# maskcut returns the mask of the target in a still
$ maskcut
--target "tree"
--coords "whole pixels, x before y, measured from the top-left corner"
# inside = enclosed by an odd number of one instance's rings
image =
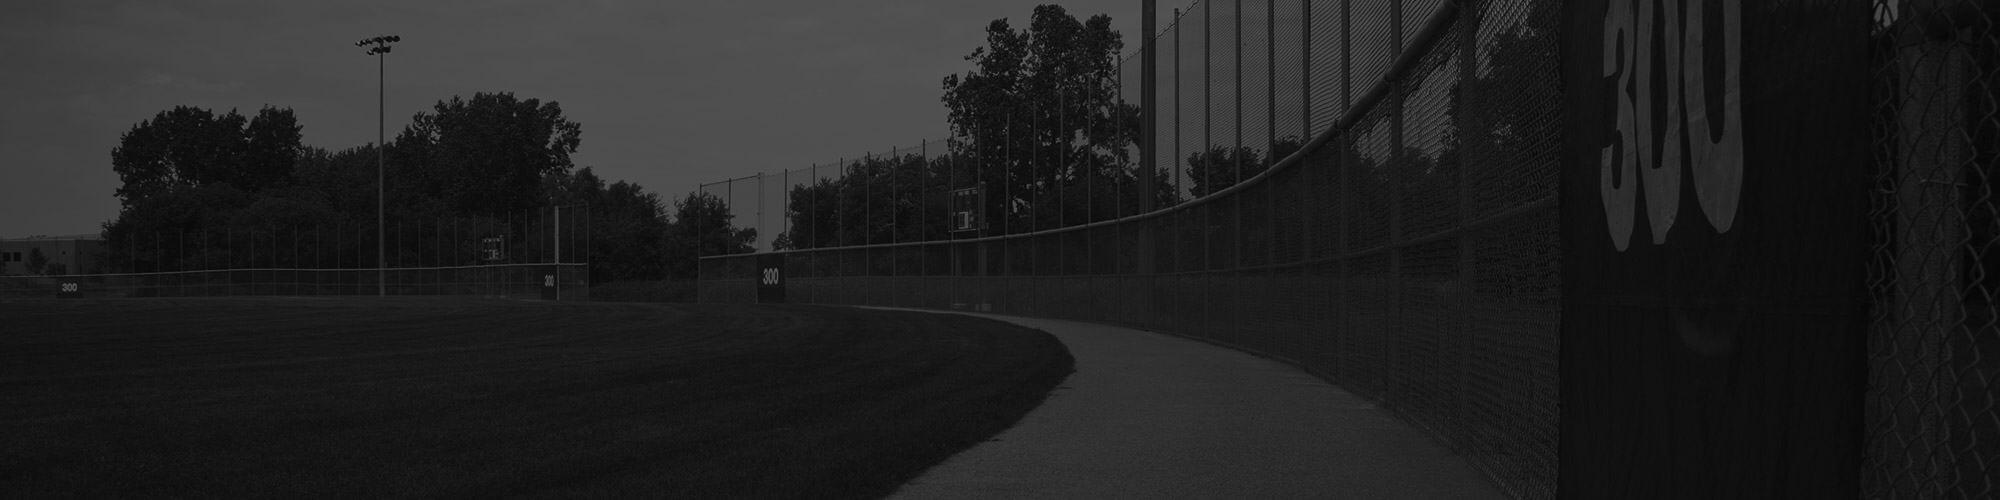
[[[48,258],[44,255],[42,251],[38,248],[31,248],[26,261],[26,269],[31,274],[39,274],[43,272],[45,267],[49,262]]]
[[[859,158],[835,167],[845,174],[836,179],[820,179],[813,185],[793,187],[787,196],[786,215],[791,230],[781,235],[785,248],[810,248],[940,239],[948,232],[944,187],[948,167],[953,164],[954,155],[929,159],[920,153]]]
[[[1302,144],[1299,138],[1290,136],[1280,139],[1270,146],[1276,150],[1267,157],[1262,150],[1246,147],[1233,148],[1218,146],[1207,151],[1197,152],[1188,156],[1186,171],[1188,177],[1190,195],[1199,197],[1223,190],[1259,174],[1300,149]]]
[[[284,183],[290,177],[299,154],[302,150],[300,128],[291,110],[265,107],[253,118],[247,119],[233,110],[221,116],[202,108],[178,106],[135,125],[124,134],[112,152],[113,168],[123,184],[114,192],[124,206],[130,206],[146,198],[184,187],[196,187],[226,184],[245,191],[254,192]]]
[[[302,128],[292,110],[266,107],[249,120],[242,133],[244,140],[240,160],[233,165],[236,170],[224,172],[222,181],[230,183],[245,191],[256,192],[283,185],[292,179],[298,160],[305,149],[302,143]]]
[[[446,207],[461,213],[500,213],[545,205],[542,180],[551,174],[568,173],[574,166],[570,156],[580,146],[580,125],[565,118],[558,103],[516,98],[512,93],[479,93],[468,100],[457,97],[437,103],[431,112],[418,112],[409,126],[399,133],[388,153],[396,165],[396,171],[407,177],[409,186],[425,197],[440,200]]]
[[[544,186],[548,199],[565,206],[587,206],[591,224],[589,232],[591,275],[594,283],[621,280],[657,280],[666,277],[666,256],[665,245],[670,227],[662,201],[657,194],[645,191],[639,184],[620,181],[607,185],[588,166],[572,174],[556,174],[545,178]]]
[[[688,193],[686,198],[675,203],[675,215],[667,242],[668,276],[675,279],[693,279],[696,275],[699,257],[703,256],[750,253],[755,251],[756,232],[755,228],[737,228],[733,226],[733,215],[725,202],[711,193]]]
[[[1491,41],[1483,42],[1480,51],[1486,55],[1482,64],[1469,81],[1453,85],[1450,100],[1446,101],[1446,114],[1450,123],[1463,124],[1445,144],[1454,151],[1442,157],[1456,158],[1461,150],[1476,158],[1501,164],[1536,164],[1546,160],[1523,157],[1558,150],[1564,133],[1561,107],[1552,104],[1564,100],[1560,88],[1547,82],[1560,81],[1560,40],[1557,28],[1561,23],[1561,3],[1538,3],[1513,25],[1480,27],[1482,31],[1493,31]],[[1475,200],[1492,194],[1534,192],[1547,180],[1537,175],[1523,175],[1516,169],[1474,164],[1467,174],[1470,185],[1479,187],[1473,195]],[[1491,23],[1497,21],[1485,11],[1472,18]],[[1470,104],[1470,109],[1461,109],[1461,103]]]
[[[364,267],[400,263],[472,264],[481,261],[470,242],[446,243],[444,233],[473,239],[505,236],[515,241],[541,241],[541,229],[505,228],[510,217],[550,205],[610,207],[591,223],[611,230],[592,233],[593,247],[632,257],[634,264],[624,267],[593,259],[593,277],[657,277],[662,275],[659,255],[666,233],[666,217],[658,198],[635,185],[619,183],[608,187],[588,169],[572,173],[571,157],[580,143],[580,125],[564,118],[557,104],[500,93],[478,93],[468,100],[454,97],[421,114],[389,145],[370,144],[337,150],[303,146],[300,122],[291,110],[266,106],[252,117],[179,105],[132,126],[112,151],[113,169],[123,181],[116,193],[122,204],[118,217],[104,223],[105,261],[136,271],[306,264],[314,261]],[[376,263],[377,189],[385,189],[382,205],[388,262]],[[377,185],[378,156],[389,159],[386,183]],[[309,255],[281,250],[300,243],[321,247]]]
[[[325,202],[328,208],[340,217],[336,222],[345,225],[372,225],[375,219],[376,197],[376,169],[377,147],[372,144],[333,151],[317,148],[308,148],[303,152],[295,174],[295,187],[310,192]]]
[[[987,191],[986,216],[995,232],[1020,232],[1031,227],[1048,228],[1051,220],[1084,220],[1086,214],[1098,213],[1085,200],[1113,200],[1113,210],[1129,214],[1137,210],[1123,210],[1120,192],[1132,194],[1135,208],[1139,189],[1130,189],[1134,175],[1128,146],[1138,134],[1138,108],[1118,102],[1117,57],[1123,45],[1108,16],[1098,15],[1081,22],[1057,5],[1036,6],[1027,31],[1015,31],[1005,18],[990,22],[987,28],[987,44],[965,57],[976,66],[970,73],[945,76],[943,98],[954,137],[953,152],[975,160],[962,163],[949,177],[964,180],[953,188],[982,184]],[[1088,186],[1079,192],[1073,185]]]

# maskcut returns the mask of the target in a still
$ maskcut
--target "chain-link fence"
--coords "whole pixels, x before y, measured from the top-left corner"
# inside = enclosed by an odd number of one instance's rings
[[[1113,322],[1206,339],[1293,362],[1368,397],[1434,433],[1516,497],[1553,497],[1557,470],[1559,260],[1557,211],[1561,95],[1555,54],[1561,2],[1535,0],[1343,2],[1211,1],[1175,10],[1149,42],[1159,61],[1149,68],[1137,53],[1116,63],[1117,111],[1072,109],[1061,92],[982,122],[1003,130],[958,130],[953,139],[774,175],[764,174],[703,187],[727,192],[737,218],[757,218],[765,249],[784,249],[788,301],[978,310]],[[699,296],[706,301],[755,301],[759,273],[754,255],[703,258]]]
[[[2000,38],[1995,37],[2000,8],[1992,2],[1948,0],[1876,0],[1875,5],[1874,161],[1873,252],[1870,268],[1871,321],[1869,337],[1868,450],[1862,481],[1871,498],[1991,498],[2000,494],[2000,420],[1994,385],[2000,366],[2000,316],[1995,299],[2000,293],[2000,257],[1992,254],[2000,243],[2000,206],[1994,198],[2000,177],[1993,167],[2000,152]]]
[[[0,297],[39,297],[62,296],[108,297],[275,295],[475,295],[580,300],[589,298],[592,213],[588,205],[546,207],[487,216],[388,217],[379,232],[373,220],[361,224],[307,227],[247,224],[169,232],[144,232],[115,227],[105,232],[108,238],[81,245],[80,269],[30,271],[22,275],[0,276]]]
[[[1076,175],[1074,154],[1042,155],[1021,141],[1067,153],[1078,145],[1045,139],[1040,102],[1006,118],[997,148],[990,133],[956,134],[942,157],[880,165],[839,162],[832,179],[856,178],[865,201],[800,211],[797,197],[776,202],[790,215],[825,211],[809,231],[839,235],[783,247],[790,300],[985,310],[1117,322],[1202,338],[1289,360],[1372,398],[1440,436],[1516,497],[1552,497],[1556,475],[1561,238],[1556,204],[1565,100],[1557,68],[1562,2],[1405,0],[1367,4],[1292,1],[1200,3],[1173,13],[1166,29],[1149,38],[1161,64],[1150,69],[1132,57],[1117,64],[1119,106],[1148,102],[1130,133],[1080,147],[1107,153],[1117,190],[1070,190],[1092,176]],[[2000,100],[1992,83],[2000,69],[1999,4],[1977,0],[1874,0],[1872,17],[1873,169],[1865,449],[1858,474],[1866,498],[1987,498],[2000,492],[2000,408],[1993,387],[2000,350],[2000,312],[1995,305],[2000,219],[1992,167],[2000,150]],[[1825,14],[1826,19],[1746,19],[1744,25],[1779,26],[1759,48],[1808,46],[1783,26],[1839,26],[1845,11],[1810,2],[1781,2],[1749,10],[1752,16]],[[725,257],[702,261],[703,300],[755,300],[752,259]],[[900,165],[935,165],[939,159],[989,172],[966,176],[920,174],[915,198],[876,188],[906,178]],[[1675,22],[1676,3],[1635,2],[1642,24]],[[995,201],[966,217],[949,201],[967,188]],[[1080,206],[1057,201],[1073,192],[1086,197]],[[943,219],[901,210],[945,210]]]

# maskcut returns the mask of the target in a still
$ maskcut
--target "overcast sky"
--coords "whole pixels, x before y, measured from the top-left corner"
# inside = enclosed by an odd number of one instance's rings
[[[132,125],[179,104],[251,114],[266,104],[295,109],[308,145],[339,150],[376,140],[377,62],[352,43],[377,34],[402,36],[387,62],[387,125],[390,136],[437,100],[482,91],[510,91],[521,97],[556,101],[584,130],[576,162],[609,180],[632,180],[670,199],[710,181],[902,146],[946,135],[940,80],[971,67],[961,58],[983,43],[983,26],[1003,16],[1022,28],[1037,2],[1012,0],[669,2],[368,2],[28,1],[0,7],[0,94],[9,104],[0,116],[0,237],[94,232],[118,211],[109,151]],[[1140,0],[1072,0],[1060,3],[1078,18],[1109,13],[1131,49],[1138,31]],[[1160,1],[1161,23],[1185,2]]]

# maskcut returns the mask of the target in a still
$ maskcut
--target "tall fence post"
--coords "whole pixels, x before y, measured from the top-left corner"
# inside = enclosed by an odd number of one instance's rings
[[[1141,140],[1138,190],[1138,213],[1149,213],[1155,209],[1154,198],[1155,185],[1154,172],[1157,167],[1157,126],[1158,112],[1156,101],[1157,48],[1153,38],[1156,32],[1156,0],[1144,0],[1142,4],[1141,61]],[[1146,255],[1141,255],[1141,272],[1149,272],[1151,259]]]
[[[930,221],[928,217],[928,199],[925,195],[931,191],[928,187],[928,182],[932,176],[931,160],[928,156],[928,138],[920,141],[919,152],[920,167],[919,174],[920,186],[917,193],[917,200],[919,209],[918,238],[919,243],[928,241],[928,229]]]
[[[845,183],[847,168],[844,157],[838,157],[835,165],[837,178],[830,184],[834,187],[833,198],[833,209],[829,214],[834,217],[833,223],[835,232],[834,246],[844,246],[848,245],[845,234],[845,218],[840,209],[843,205],[841,201],[841,191]],[[836,266],[843,265],[847,252],[840,252],[841,257],[836,257]]]
[[[1242,0],[1235,0],[1232,21],[1234,60],[1233,83],[1231,91],[1234,95],[1233,112],[1233,136],[1234,176],[1231,186],[1242,184],[1244,169],[1243,138],[1243,92],[1242,85],[1243,63]],[[1232,257],[1231,267],[1243,268],[1244,241],[1246,233],[1243,222],[1244,209],[1241,195],[1228,197],[1235,220],[1231,231]],[[1231,327],[1236,328],[1238,322],[1232,322]]]
[[[1301,79],[1300,84],[1301,130],[1299,154],[1303,155],[1300,162],[1301,192],[1301,232],[1299,240],[1301,245],[1301,258],[1309,261],[1313,259],[1314,227],[1316,220],[1315,199],[1319,194],[1313,189],[1319,184],[1317,170],[1309,160],[1311,153],[1305,148],[1313,141],[1312,72],[1312,1],[1302,0],[1301,5]]]
[[[790,240],[796,240],[796,235],[790,234],[790,193],[793,185],[789,182],[789,169],[781,169],[781,191],[779,199],[780,207],[780,234]],[[790,247],[796,248],[795,241]],[[775,237],[773,248],[776,251]]]
[[[1180,34],[1184,29],[1180,23],[1184,12],[1176,7],[1173,11],[1173,30],[1174,56],[1172,60],[1172,99],[1175,110],[1172,128],[1172,154],[1167,163],[1174,176],[1174,199],[1177,204],[1183,203],[1181,197],[1186,192],[1183,180],[1182,168],[1179,163],[1183,159],[1181,147],[1182,143],[1181,129],[1184,113],[1181,89],[1182,76],[1180,63],[1185,51],[1181,45]],[[1176,215],[1169,218],[1170,243],[1172,268],[1175,271],[1187,271],[1183,264],[1185,248],[1183,238],[1186,232],[1184,217]]]
[[[1182,94],[1181,90],[1182,72],[1180,63],[1184,54],[1180,39],[1181,33],[1184,29],[1180,24],[1184,13],[1178,7],[1173,10],[1173,28],[1174,57],[1172,62],[1173,74],[1172,84],[1174,105],[1175,109],[1173,127],[1173,154],[1169,161],[1174,177],[1176,201],[1186,192],[1184,184],[1182,168],[1178,163],[1182,161],[1181,138],[1181,124],[1183,120]],[[1176,266],[1178,267],[1180,245],[1175,245]],[[1175,227],[1178,234],[1180,218],[1176,217]],[[1309,4],[1309,1],[1301,1]],[[1207,110],[1203,110],[1204,116]]]
[[[764,209],[766,201],[764,198],[766,188],[764,184],[765,172],[759,171],[756,175],[757,202],[755,226],[762,234],[764,218]]]
[[[1274,2],[1266,5],[1266,55],[1266,131],[1267,135],[1265,161],[1266,171],[1273,167],[1282,158],[1277,157],[1278,130],[1276,123],[1276,97],[1277,89],[1275,39],[1276,24],[1275,20],[1276,6]],[[1277,210],[1276,200],[1279,192],[1274,183],[1266,183],[1270,187],[1265,189],[1264,232],[1266,255],[1265,261],[1268,266],[1278,264],[1277,244],[1279,231],[1276,214]]]
[[[1902,455],[1922,462],[1908,465],[1905,474],[1936,481],[1955,472],[1954,453],[1945,449],[1953,424],[1945,421],[1940,401],[1962,397],[1943,363],[1950,335],[1963,328],[1967,315],[1963,298],[1967,215],[1961,193],[1961,169],[1972,162],[1974,149],[1967,139],[1966,90],[1976,74],[1965,42],[1955,32],[1898,47],[1897,78],[1904,89],[1897,102],[1896,213],[1894,303],[1895,330],[1893,347],[1905,379],[1896,381],[1913,393],[1908,398],[1919,403],[1906,410],[1898,408],[1891,418],[1915,420],[1896,423],[1905,443]],[[1926,13],[1939,7],[1926,5],[1911,12]]]
[[[1158,168],[1159,109],[1157,103],[1158,88],[1157,83],[1157,0],[1145,0],[1142,4],[1141,61],[1141,146],[1137,187],[1137,212],[1142,214],[1156,211],[1157,178],[1155,174]],[[1150,274],[1156,271],[1155,244],[1150,244],[1158,239],[1153,233],[1149,232],[1140,238],[1136,254],[1136,271],[1142,274]]]
[[[810,245],[805,248],[819,248],[819,241],[822,237],[819,215],[819,206],[820,184],[817,172],[817,161],[810,165],[810,173],[808,183],[808,189],[810,205],[808,212],[807,221],[810,228],[808,231],[811,241]]]
[[[1458,355],[1452,358],[1455,377],[1448,385],[1452,390],[1452,409],[1447,418],[1466,419],[1471,355],[1477,344],[1476,334],[1469,309],[1476,298],[1471,295],[1477,238],[1471,225],[1474,212],[1471,206],[1472,172],[1478,159],[1479,147],[1485,143],[1483,121],[1479,119],[1474,95],[1477,91],[1478,45],[1477,36],[1484,12],[1472,2],[1466,2],[1459,14],[1458,81],[1456,137],[1458,154],[1455,187],[1457,201],[1458,251],[1455,268],[1456,284],[1446,306],[1455,313],[1450,317],[1449,330],[1459,335]],[[1464,430],[1470,426],[1456,422],[1451,428]],[[1461,445],[1470,443],[1465,436],[1455,438]]]
[[[551,241],[553,249],[553,260],[554,264],[552,272],[555,278],[553,284],[555,300],[561,301],[561,295],[563,266],[562,268],[561,205],[554,205],[552,209],[552,230]]]

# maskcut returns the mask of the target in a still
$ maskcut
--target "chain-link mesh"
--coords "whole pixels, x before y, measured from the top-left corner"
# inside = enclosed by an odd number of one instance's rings
[[[1157,112],[1108,144],[1086,145],[1110,159],[1083,176],[1062,141],[1071,108],[1060,102],[1030,102],[1010,111],[1005,133],[971,133],[954,139],[994,145],[953,148],[946,168],[921,169],[898,163],[839,169],[829,189],[872,199],[802,212],[811,201],[792,196],[781,210],[799,226],[845,235],[803,244],[787,254],[787,301],[890,305],[1001,312],[1122,323],[1209,340],[1292,362],[1369,398],[1438,436],[1515,497],[1551,498],[1556,475],[1559,252],[1556,209],[1560,99],[1554,49],[1560,2],[1532,0],[1460,2],[1434,0],[1373,3],[1229,0],[1194,4],[1164,17],[1154,81],[1146,82],[1141,51],[1127,52],[1115,65],[1119,106],[1136,111],[1150,82]],[[924,206],[929,199],[886,186],[891,182],[959,189],[982,183],[996,210],[984,231],[908,230],[945,221],[891,208]],[[702,300],[755,301],[755,257],[709,257],[702,261]],[[833,227],[822,227],[804,212],[834,213]],[[927,175],[949,178],[934,185],[911,181]],[[1148,196],[1160,210],[1141,214]],[[851,212],[889,211],[888,219]],[[1152,138],[1150,156],[1136,149]]]
[[[1990,1],[1875,1],[1874,149],[1873,254],[1870,265],[1871,323],[1869,337],[1868,445],[1862,480],[1868,496],[1910,498],[1990,498],[2000,494],[2000,416],[1994,385],[2000,370],[2000,318],[1994,297],[2000,293],[2000,257],[1993,253],[2000,240],[2000,206],[1995,199],[1995,157],[2000,154],[2000,62],[2000,41],[1995,32],[2000,13]]]

